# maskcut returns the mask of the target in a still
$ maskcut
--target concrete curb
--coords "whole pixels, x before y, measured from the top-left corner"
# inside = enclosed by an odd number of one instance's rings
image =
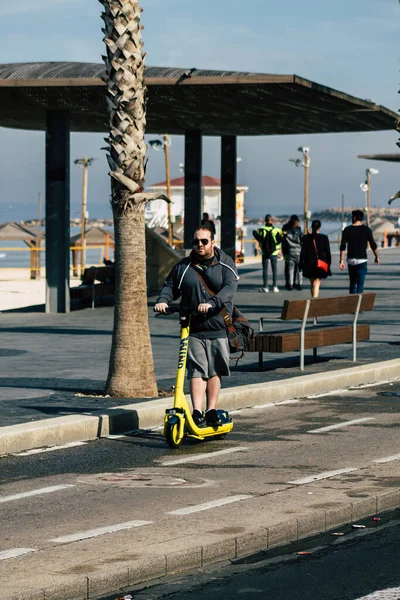
[[[10,426],[0,428],[0,456],[32,449],[81,441],[89,441],[112,434],[118,434],[138,429],[148,429],[162,425],[166,408],[171,407],[173,402],[172,398],[137,402],[127,405],[114,407],[97,416],[77,415],[60,417]],[[225,389],[221,391],[219,406],[228,410],[250,407],[260,404],[275,403],[286,400],[304,397],[310,395],[326,393],[351,386],[386,381],[400,377],[400,358],[388,361],[359,366],[287,379]]]
[[[33,590],[4,598],[4,600],[78,600],[93,598],[101,594],[115,593],[124,589],[128,591],[130,587],[169,575],[193,569],[202,568],[218,562],[242,558],[263,550],[271,549],[315,535],[373,516],[379,513],[400,508],[400,489],[387,492],[383,492],[374,496],[328,510],[322,509],[279,522],[270,527],[260,527],[238,537],[232,536],[210,544],[194,546],[183,551],[154,555],[127,565],[107,569],[94,575],[71,577],[70,582],[49,588]]]

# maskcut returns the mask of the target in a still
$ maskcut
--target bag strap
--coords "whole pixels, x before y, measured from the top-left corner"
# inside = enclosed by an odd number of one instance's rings
[[[315,238],[313,238],[313,242],[317,258],[318,259],[319,259],[319,255],[318,254],[316,242]]]
[[[231,333],[237,333],[234,327],[230,316],[228,312],[225,307],[221,307],[221,313],[223,317],[226,329]],[[199,278],[211,296],[214,297],[216,294],[208,285],[205,279],[201,273],[193,266],[194,269]],[[235,344],[238,349],[238,338],[235,339]]]

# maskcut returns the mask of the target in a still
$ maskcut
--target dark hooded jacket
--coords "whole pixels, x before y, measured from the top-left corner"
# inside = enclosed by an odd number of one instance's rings
[[[300,257],[304,235],[300,227],[296,226],[290,226],[285,229],[285,236],[282,242],[282,251],[285,258],[298,258]]]
[[[226,336],[226,328],[220,311],[224,306],[228,313],[232,315],[233,299],[239,279],[234,261],[220,249],[215,246],[214,251],[214,258],[212,264],[204,271],[195,265],[202,263],[197,263],[193,252],[174,266],[167,278],[156,302],[163,302],[170,303],[181,297],[180,307],[184,310],[195,311],[200,303],[209,303],[215,308],[210,315],[192,316],[190,335],[206,339],[214,339]],[[212,296],[198,276],[198,271],[208,286],[216,295]]]

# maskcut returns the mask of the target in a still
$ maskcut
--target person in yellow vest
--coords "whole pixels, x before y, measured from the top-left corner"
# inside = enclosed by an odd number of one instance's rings
[[[272,292],[279,292],[279,289],[277,285],[278,269],[278,258],[280,254],[283,235],[282,230],[273,225],[273,218],[269,213],[265,217],[265,225],[257,230],[253,230],[253,237],[259,242],[262,256],[263,286],[260,291],[267,293],[269,292],[268,281],[268,275],[269,263],[271,264],[272,276]]]

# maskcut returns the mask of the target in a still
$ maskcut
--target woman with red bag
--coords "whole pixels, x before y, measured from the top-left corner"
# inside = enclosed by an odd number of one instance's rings
[[[312,220],[312,226],[311,233],[304,235],[302,249],[300,259],[300,269],[303,273],[304,277],[310,279],[311,295],[314,298],[318,297],[321,280],[326,278],[332,275],[330,268],[331,262],[331,257],[330,246],[328,236],[320,233],[321,223],[319,220]]]

